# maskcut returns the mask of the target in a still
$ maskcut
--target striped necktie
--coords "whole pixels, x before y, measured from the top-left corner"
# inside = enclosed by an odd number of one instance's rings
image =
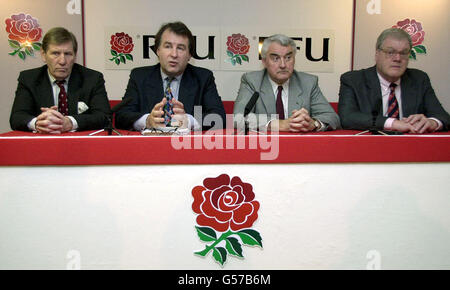
[[[395,95],[395,89],[397,85],[395,83],[391,83],[389,87],[390,89],[390,93],[388,101],[388,105],[387,116],[390,118],[394,118],[399,119],[399,107],[398,102]]]

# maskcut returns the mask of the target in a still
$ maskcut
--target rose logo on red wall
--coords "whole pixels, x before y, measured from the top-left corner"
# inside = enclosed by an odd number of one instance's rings
[[[236,34],[232,34],[232,35],[227,37],[227,54],[229,58],[228,61],[230,61],[233,66],[235,66],[237,62],[241,66],[243,61],[249,62],[249,58],[247,54],[250,48],[249,41],[245,35],[241,35],[240,33]]]
[[[262,239],[258,231],[251,228],[258,217],[258,212],[260,204],[255,198],[252,185],[244,182],[237,176],[230,178],[226,173],[214,178],[205,178],[203,182],[203,186],[196,186],[192,189],[192,193],[194,200],[192,206],[193,211],[198,215],[196,219],[198,226],[196,226],[197,234],[201,241],[211,244],[205,246],[205,249],[194,253],[204,258],[211,250],[213,259],[223,266],[227,259],[228,254],[243,259],[243,253],[242,244],[250,246],[258,246],[262,248]]]
[[[6,31],[8,34],[8,40],[10,47],[14,49],[14,51],[8,54],[12,56],[18,55],[20,59],[25,60],[27,55],[30,56],[34,56],[34,51],[39,51],[42,45],[39,41],[42,36],[42,30],[37,20],[30,15],[24,13],[20,13],[16,15],[13,15],[5,20],[6,27]]]
[[[423,31],[421,23],[416,21],[415,19],[410,20],[408,17],[407,19],[397,22],[398,23],[392,27],[399,28],[407,32],[411,36],[412,42],[412,49],[409,58],[416,60],[418,54],[426,54],[427,51],[425,46],[422,44],[424,40],[425,31]]]
[[[121,63],[126,63],[126,60],[133,61],[133,57],[130,53],[132,52],[134,47],[133,40],[129,35],[123,32],[116,33],[111,36],[110,44],[111,46],[111,54],[113,57],[109,60],[114,62],[118,65]]]

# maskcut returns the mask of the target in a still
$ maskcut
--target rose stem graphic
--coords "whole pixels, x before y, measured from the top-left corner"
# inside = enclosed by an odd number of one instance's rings
[[[224,240],[231,235],[236,234],[230,230],[228,232],[224,233],[220,236],[218,240],[217,240],[212,244],[210,246],[206,246],[206,247],[203,251],[197,252],[194,253],[194,254],[202,256],[206,256],[207,253],[213,249],[219,243]]]

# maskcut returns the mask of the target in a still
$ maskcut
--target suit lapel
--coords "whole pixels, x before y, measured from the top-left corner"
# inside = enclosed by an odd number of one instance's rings
[[[55,103],[53,95],[53,90],[48,75],[47,66],[45,65],[42,72],[41,73],[41,78],[40,76],[39,81],[37,84],[37,91],[39,98],[38,103],[39,101],[39,107],[50,107],[55,105]]]
[[[414,89],[414,85],[408,77],[407,71],[406,71],[401,80],[400,86],[401,92],[401,105],[402,107],[403,117],[406,117],[412,114],[414,114],[414,108],[416,107],[417,97],[416,90]]]
[[[376,71],[376,67],[374,66],[365,71],[365,75],[366,83],[368,87],[370,104],[368,105],[372,108],[372,112],[374,109],[378,110],[378,114],[383,114],[382,98],[380,82]],[[375,108],[378,106],[380,108]]]
[[[184,105],[184,109],[186,113],[190,114],[195,111],[194,110],[195,93],[197,90],[197,85],[193,77],[191,68],[188,65],[181,79],[181,81],[178,94],[178,100]]]
[[[271,84],[269,80],[269,76],[266,72],[263,77],[262,86],[261,84],[260,92],[260,96],[265,107],[267,115],[268,114],[275,114],[276,112],[276,101],[274,92]]]
[[[69,115],[78,115],[78,103],[79,99],[83,97],[82,95],[83,80],[81,73],[77,64],[74,64],[69,80],[68,86],[68,90],[67,94],[68,98],[68,107]]]
[[[302,92],[300,80],[299,80],[297,75],[294,70],[293,76],[290,80],[289,83],[289,87],[288,108],[288,116],[286,117],[290,117],[291,113],[293,110],[297,110],[303,107],[304,103],[304,99],[301,96]]]
[[[155,104],[159,103],[163,98],[164,96],[163,83],[160,71],[160,66],[158,63],[154,68],[149,74],[145,81],[143,94],[145,94],[145,102],[147,102],[145,105],[148,109],[151,112]]]

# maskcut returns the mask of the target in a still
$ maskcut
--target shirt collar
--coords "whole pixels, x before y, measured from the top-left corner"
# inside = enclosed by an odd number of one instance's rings
[[[280,85],[273,81],[270,77],[269,75],[269,79],[268,77],[270,83],[271,83],[273,90],[275,92],[275,96],[277,94],[278,86],[280,86]],[[289,78],[286,82],[281,85],[283,87],[283,91],[288,92],[289,84]]]
[[[385,89],[389,88],[389,87],[391,83],[392,82],[390,82],[385,79],[377,72],[377,75],[379,79],[381,86]],[[400,78],[395,82],[394,83],[398,86],[400,86],[401,78]]]
[[[47,70],[48,75],[51,83],[52,85],[55,84],[56,79],[52,76],[54,75],[51,75],[49,71]],[[67,85],[70,77],[70,75],[66,78],[65,79],[65,85]]]
[[[165,74],[162,70],[163,69],[160,69],[162,80],[165,81],[168,76],[168,75]],[[183,71],[183,73],[173,78],[176,80],[179,82],[180,82],[182,77],[184,73]]]

